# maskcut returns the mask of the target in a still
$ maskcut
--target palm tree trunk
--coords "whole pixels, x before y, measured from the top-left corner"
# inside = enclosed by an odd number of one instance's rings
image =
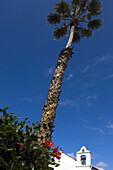
[[[67,66],[68,60],[69,62],[70,57],[72,57],[73,51],[72,53],[72,48],[70,48],[74,33],[74,28],[73,26],[71,27],[70,36],[68,42],[66,46],[61,52],[58,59],[56,68],[54,73],[53,76],[49,89],[47,99],[46,99],[44,107],[42,113],[40,124],[40,133],[37,135],[39,136],[39,140],[40,144],[43,143],[45,143],[46,139],[50,140],[51,138],[52,132],[54,131],[53,128],[55,126],[53,126],[56,115],[56,109],[58,105],[59,98],[61,91],[62,80],[63,78],[64,72]]]
[[[66,48],[70,47],[73,39],[74,35],[75,26],[73,24],[70,31],[70,36],[66,46]]]

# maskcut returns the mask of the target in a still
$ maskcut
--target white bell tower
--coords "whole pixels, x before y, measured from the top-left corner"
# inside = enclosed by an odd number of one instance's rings
[[[80,149],[81,150],[76,153],[77,157],[77,161],[76,168],[79,170],[79,169],[82,170],[83,168],[86,169],[87,167],[88,170],[91,169],[91,152],[87,150],[85,146],[84,146]]]

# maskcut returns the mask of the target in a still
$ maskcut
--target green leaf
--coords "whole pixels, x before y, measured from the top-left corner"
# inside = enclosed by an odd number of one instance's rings
[[[0,109],[0,112],[3,112],[3,109]]]
[[[1,164],[5,165],[5,161],[1,158],[3,157],[0,157],[0,164]]]
[[[21,125],[17,125],[16,129],[17,129],[16,131],[17,133],[20,128],[21,130]]]
[[[72,0],[71,5],[74,9],[76,6],[76,5],[80,5],[80,0]]]
[[[66,35],[67,35],[68,30],[66,25],[64,23],[64,25],[59,28],[60,27],[56,27],[53,33],[54,38],[56,39],[60,39],[60,38],[65,36]]]
[[[70,8],[68,4],[68,3],[63,0],[61,0],[61,2],[55,5],[54,9],[55,9],[57,13],[64,17],[68,17],[70,14]]]
[[[73,9],[72,15],[74,18],[76,14],[77,17],[78,13],[79,9],[80,11],[80,5],[74,5],[76,4],[72,5],[74,4],[71,5]]]
[[[4,110],[8,110],[9,108],[7,105],[4,109]]]
[[[91,15],[94,16],[98,16],[101,12],[101,2],[98,0],[93,0],[89,3],[88,7],[90,16]]]
[[[76,32],[74,32],[73,43],[75,43],[76,41],[76,43],[80,42],[81,36],[80,38],[80,33]]]
[[[79,20],[79,22],[84,22],[86,18],[86,15],[82,16]]]
[[[81,34],[84,39],[85,37],[88,38],[92,36],[93,35],[92,30],[87,28],[83,28],[82,30],[81,28]]]
[[[87,9],[87,2],[90,0],[80,0],[80,8],[78,12],[80,13],[84,13]]]
[[[36,150],[38,149],[39,151],[39,147],[38,146],[34,146],[33,149]]]
[[[33,122],[32,125],[33,126],[35,126],[37,124]]]
[[[26,122],[28,118],[28,115],[25,119]]]
[[[30,164],[31,170],[34,170],[34,166],[31,162]]]
[[[55,167],[57,167],[61,164],[56,164]]]
[[[47,16],[47,21],[51,24],[55,24],[55,25],[60,23],[61,18],[60,14],[54,13],[55,14],[51,13]]]
[[[92,29],[96,28],[97,29],[101,27],[102,25],[102,19],[95,19],[93,20],[88,23],[88,27]]]
[[[12,151],[13,149],[14,148],[11,148],[7,149],[7,151]]]

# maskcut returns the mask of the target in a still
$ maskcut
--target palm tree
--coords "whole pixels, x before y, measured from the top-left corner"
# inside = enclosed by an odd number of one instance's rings
[[[69,5],[66,1],[62,0],[57,4],[54,6],[55,13],[50,13],[47,17],[47,21],[51,24],[52,24],[56,26],[55,28],[53,33],[53,37],[56,39],[60,39],[60,38],[65,36],[66,35],[70,32],[69,38],[66,46],[61,52],[59,56],[56,68],[49,88],[48,95],[43,108],[42,115],[40,123],[40,130],[41,130],[39,135],[41,143],[45,143],[46,139],[50,140],[53,130],[53,126],[56,115],[56,109],[58,105],[59,97],[61,92],[61,88],[63,76],[69,60],[73,53],[72,51],[71,44],[75,42],[80,42],[81,38],[88,38],[92,36],[93,34],[93,30],[95,29],[99,29],[102,25],[102,20],[97,17],[101,14],[101,4],[99,0],[72,0],[71,4]],[[59,28],[55,25],[58,25],[59,23]]]

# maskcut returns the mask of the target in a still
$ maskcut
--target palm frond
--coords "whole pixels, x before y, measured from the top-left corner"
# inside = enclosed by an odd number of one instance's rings
[[[101,12],[101,2],[98,0],[93,0],[89,3],[88,7],[90,16],[91,15],[94,16],[98,16]]]
[[[68,29],[67,25],[64,24],[64,25],[60,27],[56,27],[53,33],[53,35],[55,39],[59,39],[64,36],[67,35]]]
[[[84,6],[86,5],[86,3],[90,0],[80,0],[80,4]]]
[[[79,20],[79,22],[85,22],[86,16],[85,14],[84,16],[82,16]]]
[[[55,25],[60,23],[61,18],[60,14],[54,13],[55,14],[51,13],[47,16],[47,21],[51,24],[55,24]]]
[[[71,5],[73,8],[77,6],[75,5],[80,5],[80,0],[72,0]]]
[[[94,19],[88,23],[88,28],[95,29],[96,28],[97,29],[101,27],[102,25],[102,19]]]
[[[80,0],[73,0],[71,3],[71,5],[74,15],[76,14],[77,16],[77,11],[79,11],[80,7]]]
[[[75,43],[76,41],[76,43],[80,42],[81,37],[79,32],[74,32],[73,43]]]
[[[82,27],[76,26],[75,28],[75,32],[79,32],[80,34]]]
[[[61,15],[63,17],[69,17],[70,13],[70,8],[68,4],[68,3],[63,0],[61,0],[61,2],[55,5],[54,9],[55,9],[57,13]]]
[[[84,39],[86,37],[87,38],[91,37],[93,34],[92,30],[89,28],[90,29],[86,28],[82,28],[81,31],[81,35]]]
[[[91,13],[88,11],[87,18],[90,22],[91,21],[92,17]]]
[[[80,0],[80,10],[78,11],[84,11],[87,6],[87,2],[90,0]]]

